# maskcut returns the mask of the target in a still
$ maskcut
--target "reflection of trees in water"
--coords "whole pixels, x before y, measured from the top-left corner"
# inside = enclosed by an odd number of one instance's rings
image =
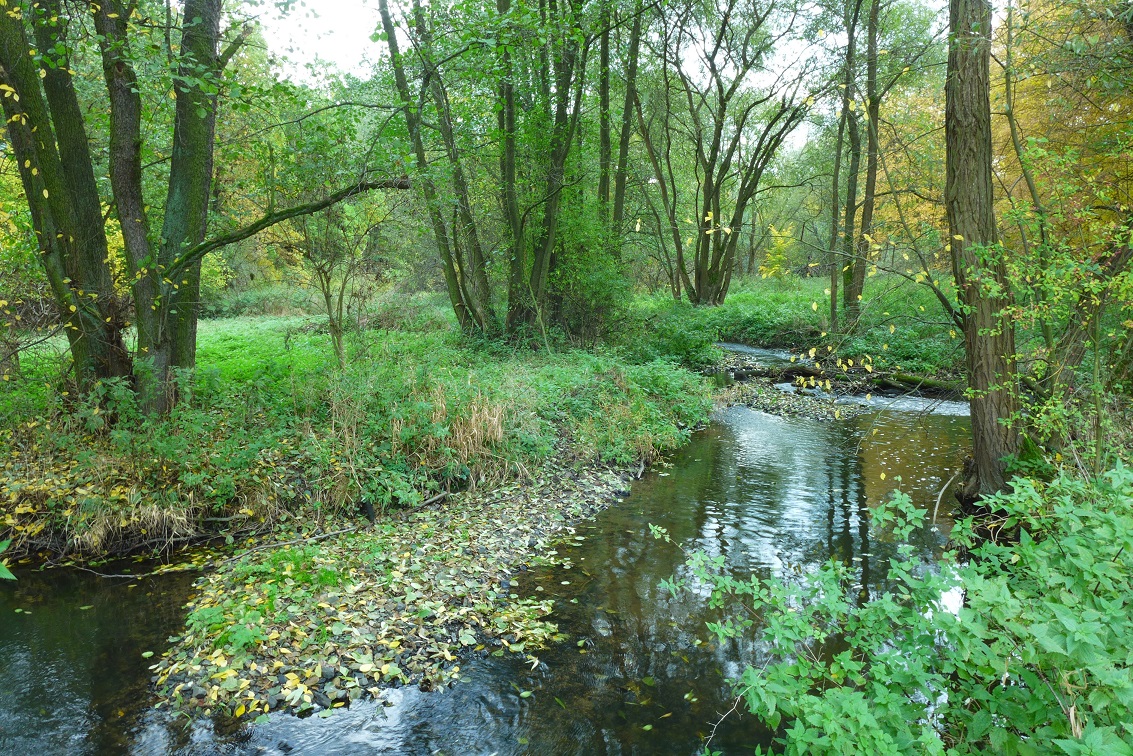
[[[183,608],[194,575],[177,573],[137,581],[109,580],[68,569],[21,573],[14,589],[0,594],[0,674],[7,683],[0,700],[5,738],[39,738],[48,733],[58,738],[68,752],[110,753],[126,751],[150,701],[148,661],[141,656],[142,651],[162,651],[168,637],[183,626]],[[28,610],[31,614],[15,613],[17,608]]]
[[[720,612],[707,609],[707,596],[691,590],[672,597],[659,584],[672,576],[691,581],[683,552],[675,546],[641,536],[645,522],[666,528],[675,542],[718,558],[738,577],[766,577],[795,567],[810,569],[832,557],[852,568],[846,587],[862,602],[884,588],[885,565],[898,546],[870,533],[871,508],[889,491],[895,474],[916,485],[940,477],[960,446],[955,420],[890,419],[876,425],[880,433],[866,437],[871,428],[857,424],[783,420],[737,411],[677,455],[666,476],[652,475],[637,486],[629,502],[600,516],[599,538],[586,542],[583,566],[595,575],[574,605],[562,613],[564,630],[574,628],[594,644],[589,653],[561,660],[568,667],[556,675],[557,696],[567,689],[579,706],[545,714],[578,732],[578,716],[583,710],[592,736],[611,726],[621,735],[642,700],[679,712],[690,709],[682,697],[691,690],[715,709],[728,708],[733,692],[726,680],[766,655],[755,630],[720,644],[706,632],[705,623],[728,615],[760,621],[735,605]],[[720,743],[749,743],[758,736],[751,721],[730,721]],[[869,481],[878,475],[886,464],[888,483],[881,488]],[[839,641],[833,638],[831,647],[815,651],[834,653]],[[700,730],[702,722],[692,716],[690,725]],[[646,678],[656,681],[655,688],[641,683]],[[917,476],[902,473],[915,468]]]

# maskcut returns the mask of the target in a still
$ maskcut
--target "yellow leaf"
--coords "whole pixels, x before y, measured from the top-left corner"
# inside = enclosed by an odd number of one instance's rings
[[[818,303],[816,302],[812,302],[812,309],[813,311],[817,311],[818,309]]]
[[[242,705],[238,706],[233,715],[238,718],[242,716],[246,712],[246,708],[244,704],[240,704]]]

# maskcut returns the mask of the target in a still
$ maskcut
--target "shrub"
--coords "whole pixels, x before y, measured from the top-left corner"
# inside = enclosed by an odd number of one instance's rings
[[[1001,514],[1001,531],[1018,533],[1011,541],[975,543],[966,538],[972,559],[962,563],[953,551],[937,567],[917,560],[907,546],[889,566],[887,591],[862,604],[848,588],[860,575],[834,560],[798,582],[769,579],[740,580],[725,573],[723,559],[697,554],[689,560],[696,575],[711,586],[714,606],[739,599],[751,610],[710,626],[721,639],[756,633],[764,642],[769,658],[753,661],[735,683],[749,710],[778,732],[778,742],[787,754],[846,753],[934,754],[1055,752],[1074,755],[1133,754],[1133,500],[1133,471],[1120,465],[1102,479],[1090,482],[1062,475],[1048,485],[1017,477],[1013,491],[987,500],[987,506]],[[923,523],[924,514],[900,492],[873,516],[902,540]],[[945,595],[963,595],[962,607],[950,610],[943,604]],[[972,522],[957,524],[959,532],[972,533]]]

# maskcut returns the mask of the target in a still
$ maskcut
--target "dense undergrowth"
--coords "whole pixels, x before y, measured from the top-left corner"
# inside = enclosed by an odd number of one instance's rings
[[[378,313],[350,342],[351,356],[345,371],[336,370],[330,343],[317,318],[267,317],[203,321],[200,330],[197,372],[181,384],[182,399],[168,418],[145,417],[126,382],[104,384],[97,394],[78,401],[58,390],[59,360],[47,352],[25,355],[21,377],[0,388],[0,443],[5,453],[0,468],[0,515],[17,551],[40,548],[57,552],[94,554],[165,545],[222,527],[230,531],[261,527],[283,510],[298,508],[314,519],[336,512],[355,513],[362,502],[379,510],[416,504],[441,490],[467,488],[508,478],[553,455],[620,464],[646,460],[680,445],[711,407],[702,379],[667,361],[631,362],[600,351],[533,352],[500,344],[469,344],[428,308],[406,307],[398,323],[390,312]]]
[[[1120,464],[1094,481],[1064,473],[1047,482],[1017,477],[1012,490],[985,501],[1000,537],[987,539],[988,521],[978,531],[972,521],[957,523],[953,533],[966,552],[948,551],[937,566],[919,561],[908,546],[888,566],[887,590],[861,602],[858,567],[832,560],[815,572],[791,579],[737,578],[726,572],[721,559],[701,554],[691,556],[691,572],[710,586],[715,604],[739,600],[747,610],[711,627],[722,640],[752,632],[752,616],[762,618],[756,632],[766,652],[734,681],[746,707],[778,733],[778,752],[789,754],[875,753],[880,754],[1059,753],[1074,756],[1133,753],[1133,484],[1133,472]],[[903,541],[912,529],[924,526],[927,516],[899,492],[890,503],[873,510],[873,522]]]

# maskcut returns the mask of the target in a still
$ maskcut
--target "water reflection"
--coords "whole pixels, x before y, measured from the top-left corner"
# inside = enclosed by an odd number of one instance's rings
[[[684,572],[685,548],[721,556],[736,574],[770,574],[811,567],[832,556],[855,568],[862,599],[883,587],[884,563],[897,547],[870,530],[870,511],[898,484],[929,509],[966,450],[968,419],[956,416],[890,413],[837,422],[786,420],[733,407],[672,460],[672,467],[648,474],[627,499],[578,529],[584,540],[559,549],[568,564],[526,573],[520,590],[556,598],[555,619],[571,639],[540,654],[541,664],[534,670],[520,658],[481,657],[464,666],[466,681],[442,694],[422,693],[411,687],[389,692],[386,703],[360,703],[327,719],[274,716],[269,724],[218,737],[207,721],[182,731],[151,710],[130,730],[134,753],[491,754],[698,754],[704,736],[732,702],[730,679],[761,657],[762,650],[751,638],[719,645],[704,627],[712,617],[702,596],[689,591],[674,597],[660,588],[661,581]],[[712,747],[727,753],[747,753],[770,738],[750,717],[731,715],[717,731]],[[77,685],[49,694],[53,700],[74,699],[80,709],[100,695]],[[22,680],[34,674],[41,650],[27,649],[28,667],[7,671]],[[98,726],[90,716],[78,723],[43,725],[71,734]],[[931,533],[922,533],[914,545],[927,556],[940,546]],[[667,528],[676,544],[654,540],[647,529],[650,523]],[[80,678],[103,662],[85,659],[86,667],[60,670]],[[0,699],[4,719],[10,718],[9,699]]]
[[[74,570],[18,571],[19,581],[0,586],[0,734],[0,754],[101,754],[126,752],[137,733],[145,728],[143,717],[150,703],[147,651],[161,652],[167,637],[181,628],[192,575],[170,574],[151,581],[109,580]]]

